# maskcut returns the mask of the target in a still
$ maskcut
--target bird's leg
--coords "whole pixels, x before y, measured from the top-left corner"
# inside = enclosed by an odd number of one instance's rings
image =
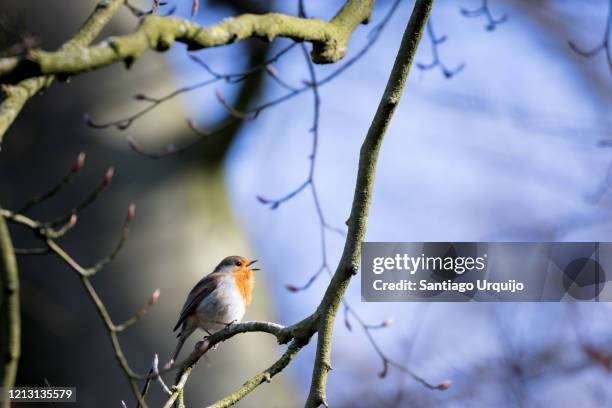
[[[227,323],[225,323],[226,327],[227,328],[234,324],[238,322],[238,320],[236,319],[232,320],[231,322]]]
[[[238,320],[236,319],[232,320],[232,321],[228,323],[229,322],[218,321],[214,321],[214,323],[221,325],[225,325],[225,328],[227,328],[234,324],[238,322]]]

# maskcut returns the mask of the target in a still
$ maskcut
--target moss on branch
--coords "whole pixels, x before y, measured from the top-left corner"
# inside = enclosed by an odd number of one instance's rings
[[[13,57],[0,59],[0,83],[7,84],[2,89],[6,97],[0,106],[0,144],[4,135],[30,98],[50,85],[55,74],[71,75],[100,68],[121,61],[129,66],[144,53],[149,50],[166,51],[177,41],[187,44],[190,49],[217,47],[248,38],[262,38],[270,42],[277,37],[287,37],[299,41],[308,41],[313,44],[312,57],[315,63],[332,63],[342,58],[346,53],[350,36],[357,26],[369,20],[374,0],[348,0],[334,18],[329,22],[317,19],[308,19],[275,13],[259,15],[245,14],[225,20],[215,26],[205,27],[184,19],[151,15],[144,18],[135,33],[123,36],[113,37],[93,46],[89,46],[125,0],[101,0],[79,32],[54,53],[33,48],[23,59]]]
[[[4,95],[4,99],[0,105],[0,143],[1,145],[5,133],[15,120],[28,100],[39,92],[46,88],[53,81],[53,77],[43,76],[26,79],[15,85],[2,85],[1,90]]]
[[[271,366],[248,380],[238,389],[224,398],[207,407],[208,408],[226,408],[234,405],[260,385],[266,382],[270,382],[273,377],[284,369],[294,358],[304,345],[296,340],[294,340],[280,358]]]
[[[245,14],[227,19],[216,25],[208,27],[203,27],[192,21],[173,17],[150,15],[144,18],[136,31],[128,35],[113,37],[89,47],[77,46],[72,42],[56,51],[50,52],[34,49],[18,64],[13,61],[0,61],[0,82],[10,82],[32,74],[55,75],[60,74],[71,75],[100,68],[104,66],[123,61],[129,66],[144,53],[149,50],[165,51],[173,46],[175,42],[185,43],[192,50],[222,46],[249,38],[259,38],[271,41],[278,37],[285,37],[300,41],[307,41],[313,44],[312,59],[318,63],[333,63],[345,56],[347,50],[349,38],[358,25],[368,21],[375,0],[348,0],[335,17],[329,22],[314,18],[308,19],[278,13],[258,14]]]
[[[275,323],[262,321],[250,321],[233,324],[205,338],[202,342],[198,343],[192,352],[180,366],[176,378],[176,384],[170,397],[163,407],[171,407],[183,392],[186,383],[193,369],[205,353],[220,343],[229,339],[238,334],[250,332],[264,332],[275,336],[280,344],[293,340],[281,358],[268,368],[245,382],[238,390],[209,406],[216,408],[228,407],[236,403],[264,382],[269,382],[273,376],[282,371],[291,361],[301,348],[305,346],[312,335],[312,331],[306,339],[294,336],[303,325],[311,325],[309,318],[293,326],[285,327]]]

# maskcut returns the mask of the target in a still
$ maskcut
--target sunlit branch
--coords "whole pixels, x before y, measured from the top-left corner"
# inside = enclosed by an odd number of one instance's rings
[[[350,280],[358,272],[361,246],[364,239],[379,150],[388,127],[403,92],[407,77],[430,12],[433,0],[417,0],[402,39],[388,82],[360,151],[360,156],[352,208],[347,224],[348,228],[343,254],[317,310],[320,316],[317,327],[317,348],[309,393],[306,403],[306,408],[314,408],[322,405],[327,406],[327,381],[331,363],[332,337],[337,312]]]
[[[283,37],[298,41],[306,41],[313,44],[311,56],[315,63],[333,63],[343,58],[347,52],[349,39],[359,25],[368,21],[374,4],[373,0],[347,0],[335,16],[329,21],[301,18],[278,13],[259,14],[243,14],[233,18],[229,18],[213,26],[203,27],[194,22],[180,18],[151,15],[144,17],[134,33],[114,37],[89,47],[64,48],[51,52],[36,49],[30,51],[25,58],[12,65],[0,63],[0,82],[11,83],[36,75],[53,75],[57,74],[74,75],[99,68],[119,62],[123,62],[129,67],[148,50],[165,51],[169,49],[177,42],[185,43],[190,50],[194,50],[221,46],[251,38],[261,38],[271,41],[278,37]]]
[[[155,98],[142,94],[137,94],[135,99],[151,103],[152,104],[130,116],[104,123],[99,123],[93,120],[90,116],[86,114],[86,123],[97,128],[102,128],[113,126],[119,129],[125,129],[138,119],[156,108],[166,101],[177,96],[224,80],[230,83],[239,82],[247,76],[265,68],[269,74],[278,84],[279,78],[276,72],[271,73],[268,67],[283,55],[298,44],[293,43],[262,64],[251,68],[244,73],[229,74],[229,82],[225,80],[228,76],[218,72],[198,57],[192,55],[192,59],[210,74],[213,78],[181,88],[162,97]],[[290,91],[286,94],[263,103],[244,112],[239,112],[232,108],[236,115],[230,115],[229,119],[219,126],[213,129],[208,129],[199,125],[192,119],[187,119],[187,126],[199,137],[181,146],[177,146],[169,143],[164,150],[157,152],[151,152],[142,148],[140,144],[132,138],[128,139],[133,150],[140,154],[150,158],[157,159],[172,155],[180,154],[189,150],[208,138],[220,134],[240,121],[239,116],[247,118],[256,117],[265,110],[286,102],[311,89],[312,85],[310,81],[297,88],[287,84],[281,86]],[[401,0],[395,0],[380,22],[369,32],[367,43],[353,56],[348,59],[332,72],[317,82],[319,87],[329,83],[362,58],[376,42],[391,18],[397,10]]]

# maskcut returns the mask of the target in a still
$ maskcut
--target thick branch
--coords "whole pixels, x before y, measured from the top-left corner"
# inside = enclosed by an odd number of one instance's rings
[[[19,281],[17,266],[11,239],[4,217],[0,217],[0,288],[2,292],[0,295],[0,358],[2,358],[2,376],[0,385],[6,388],[14,387],[20,353],[20,336],[21,328],[20,324]],[[7,407],[11,404],[7,401],[2,404]]]
[[[281,372],[294,358],[304,345],[304,344],[296,340],[294,340],[280,358],[275,363],[265,370],[245,382],[241,387],[231,394],[209,406],[208,408],[226,408],[234,405],[260,385],[265,382],[270,382],[272,377]]]
[[[25,79],[14,85],[6,85],[1,88],[5,96],[0,106],[0,145],[2,142],[4,135],[21,111],[26,102],[33,96],[49,86],[53,81],[53,76],[34,76],[30,75],[23,76]],[[85,23],[74,37],[61,47],[59,52],[88,45],[95,39],[102,29],[119,9],[126,0],[101,0]],[[24,68],[24,72],[32,72],[33,68],[23,61],[16,62],[13,58],[0,61],[0,80],[4,80],[4,74]]]
[[[277,37],[285,37],[313,43],[312,59],[318,63],[332,63],[342,58],[346,54],[349,38],[358,25],[369,20],[374,0],[348,0],[335,17],[329,22],[317,19],[309,19],[274,13],[260,15],[246,14],[225,20],[214,26],[204,27],[185,19],[152,15],[145,17],[136,31],[129,35],[114,37],[90,47],[64,47],[54,52],[47,52],[40,50],[31,50],[25,58],[16,65],[13,60],[0,62],[0,82],[10,82],[30,76],[34,73],[47,75],[56,74],[71,75],[92,70],[121,61],[130,65],[145,52],[151,49],[161,51],[169,49],[176,41],[184,43],[192,50],[215,47],[254,37],[271,41]]]
[[[400,45],[386,88],[375,115],[361,148],[357,178],[353,202],[349,220],[347,237],[343,253],[337,269],[317,311],[320,315],[318,331],[317,349],[311,385],[306,407],[312,408],[327,404],[326,399],[326,388],[328,372],[331,367],[331,343],[334,323],[339,304],[351,278],[358,271],[361,247],[365,235],[369,206],[371,201],[376,165],[381,144],[403,91],[407,77],[425,26],[430,11],[434,0],[417,0]]]
[[[182,367],[193,366],[206,351],[214,346],[227,340],[238,334],[250,332],[261,332],[270,334],[275,336],[280,340],[285,327],[275,323],[264,321],[246,321],[244,322],[236,323],[229,325],[222,330],[216,332],[206,338],[206,347],[194,350],[190,356],[186,360]]]

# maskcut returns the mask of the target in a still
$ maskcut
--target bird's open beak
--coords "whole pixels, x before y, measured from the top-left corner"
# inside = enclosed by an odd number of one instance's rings
[[[257,262],[259,260],[254,260],[250,261],[247,265],[249,267]],[[251,270],[256,271],[261,270],[258,268],[250,268]]]

